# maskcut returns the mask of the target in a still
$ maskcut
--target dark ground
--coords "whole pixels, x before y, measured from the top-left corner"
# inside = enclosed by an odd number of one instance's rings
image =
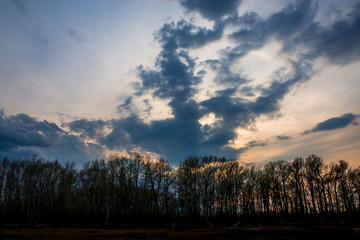
[[[100,225],[78,226],[25,225],[4,225],[0,227],[0,239],[10,239],[14,240],[25,239],[45,239],[60,240],[65,239],[69,240],[76,239],[105,239],[109,240],[120,239],[146,239],[150,240],[157,239],[204,239],[209,240],[218,239],[222,240],[227,239],[257,239],[261,240],[268,239],[336,239],[360,239],[360,226],[323,225],[303,226],[286,225],[272,226],[263,226],[219,227],[210,228],[204,227],[176,226],[150,226],[128,225]]]

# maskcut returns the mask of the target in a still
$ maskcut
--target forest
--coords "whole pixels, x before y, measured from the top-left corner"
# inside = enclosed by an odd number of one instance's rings
[[[321,157],[314,155],[289,161],[281,161],[271,162],[261,167],[243,165],[237,161],[211,156],[190,156],[176,167],[172,167],[167,161],[150,159],[135,153],[125,157],[113,155],[104,160],[95,160],[88,162],[81,168],[77,168],[73,162],[64,164],[36,157],[27,159],[11,160],[4,156],[0,161],[0,224],[89,224],[126,223],[130,222],[143,223],[203,222],[210,225],[217,223],[235,225],[250,221],[258,221],[275,220],[279,223],[292,219],[316,218],[321,220],[332,217],[359,216],[360,208],[360,167],[352,168],[344,159],[336,163],[326,164]]]

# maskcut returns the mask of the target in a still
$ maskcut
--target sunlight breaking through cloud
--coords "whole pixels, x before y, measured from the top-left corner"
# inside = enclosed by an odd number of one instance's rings
[[[302,0],[288,2],[276,1],[270,6],[266,1],[159,1],[152,3],[145,1],[91,2],[86,7],[79,3],[57,2],[30,5],[20,0],[6,2],[0,12],[1,49],[4,58],[0,59],[1,97],[2,106],[0,128],[1,155],[17,156],[36,154],[62,159],[73,158],[79,161],[92,157],[106,157],[107,153],[139,151],[163,157],[175,164],[189,155],[219,155],[234,159],[245,159],[259,161],[303,155],[310,149],[321,152],[323,156],[340,157],[340,150],[333,154],[318,143],[318,136],[329,137],[332,133],[340,139],[332,149],[341,149],[349,156],[360,151],[355,146],[360,143],[357,130],[350,134],[355,144],[350,144],[345,136],[339,133],[358,126],[360,84],[357,77],[360,61],[360,3],[349,0],[343,2]],[[50,122],[54,117],[53,111],[59,113],[57,121]],[[341,146],[341,139],[351,148]]]

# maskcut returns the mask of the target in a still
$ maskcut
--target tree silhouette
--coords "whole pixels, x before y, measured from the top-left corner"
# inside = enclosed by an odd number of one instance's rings
[[[77,169],[74,163],[67,163],[63,165],[58,162],[35,157],[30,159],[10,160],[5,157],[0,161],[0,223],[115,223],[148,221],[152,223],[173,221],[196,222],[206,222],[211,225],[216,221],[223,224],[237,218],[246,221],[253,219],[264,220],[261,216],[280,219],[282,222],[290,218],[299,218],[320,216],[321,220],[327,218],[358,214],[360,210],[360,167],[354,169],[344,160],[326,165],[323,159],[315,155],[310,155],[305,158],[296,158],[292,161],[281,161],[271,162],[262,167],[246,167],[236,161],[214,156],[190,156],[176,167],[171,167],[167,161],[146,158],[135,152],[127,157],[112,155],[106,160],[94,160],[85,164],[81,169]]]

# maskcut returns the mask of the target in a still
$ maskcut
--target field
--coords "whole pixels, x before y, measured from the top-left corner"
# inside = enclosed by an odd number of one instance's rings
[[[107,239],[109,240],[120,239],[205,239],[209,240],[216,239],[303,239],[308,237],[322,239],[337,239],[340,237],[344,239],[359,239],[360,235],[360,228],[352,226],[321,225],[315,226],[292,226],[288,225],[274,226],[260,226],[238,227],[217,227],[213,228],[195,227],[184,227],[176,226],[172,227],[160,226],[109,225],[73,226],[67,226],[57,227],[45,225],[36,225],[32,226],[3,226],[0,231],[0,239],[51,239],[55,240],[66,239],[70,240],[75,239]]]

